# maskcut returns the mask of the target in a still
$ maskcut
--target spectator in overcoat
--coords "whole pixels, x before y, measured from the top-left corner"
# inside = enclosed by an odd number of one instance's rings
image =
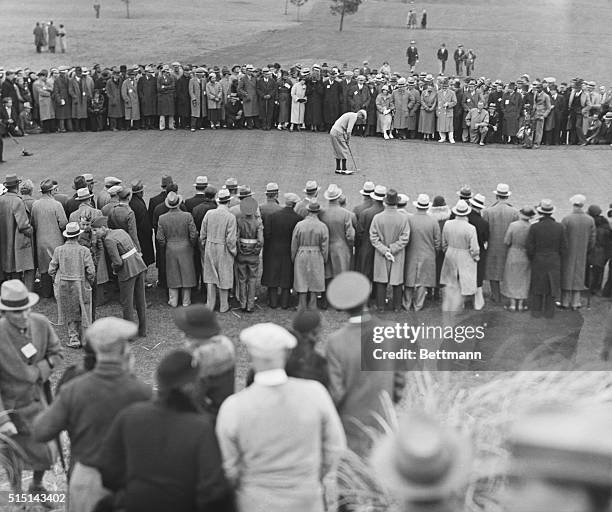
[[[113,131],[117,131],[118,129],[123,127],[123,119],[125,115],[124,104],[121,94],[122,80],[119,68],[114,67],[112,77],[106,82],[106,93],[108,100],[108,112],[107,112],[110,128]]]
[[[259,114],[259,107],[257,99],[257,79],[254,75],[254,67],[250,64],[246,66],[246,72],[239,80],[237,88],[237,93],[242,101],[244,114],[246,121],[246,129],[252,129],[255,125],[255,119]]]
[[[152,238],[153,231],[151,223],[143,197],[144,191],[144,185],[142,180],[134,180],[131,185],[132,196],[128,204],[134,213],[136,224],[138,238],[143,260],[147,266],[155,262],[155,255]]]
[[[166,63],[157,77],[157,115],[159,115],[159,130],[165,130],[167,125],[169,130],[175,129],[174,123],[175,107],[175,99],[176,79],[170,71],[170,68]]]
[[[140,112],[142,120],[141,126],[146,129],[154,129],[156,125],[157,105],[157,80],[155,76],[155,69],[151,66],[146,66],[144,74],[138,78],[137,85],[137,91],[140,104]]]
[[[69,89],[68,66],[61,66],[58,68],[59,74],[53,81],[53,88],[52,97],[54,104],[55,118],[59,121],[58,132],[72,131],[72,126],[71,101],[69,93]]]

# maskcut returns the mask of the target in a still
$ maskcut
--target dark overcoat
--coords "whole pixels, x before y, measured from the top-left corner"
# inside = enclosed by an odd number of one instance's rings
[[[531,275],[530,294],[551,296],[558,299],[561,294],[561,260],[566,251],[568,246],[565,228],[561,223],[557,222],[551,217],[544,216],[536,223],[530,226],[527,238],[526,247],[528,256],[531,262]]]
[[[115,81],[111,77],[106,84],[106,92],[108,99],[108,118],[124,118],[125,114],[123,100],[121,96],[121,90],[122,82],[121,80]]]
[[[71,106],[71,99],[69,93],[69,78],[65,75],[61,74],[54,80],[53,87],[52,98],[54,102],[55,112],[55,118],[61,120],[72,119]]]
[[[176,80],[176,114],[183,117],[189,117],[191,114],[191,107],[189,89],[189,84],[190,78],[184,74]]]
[[[263,286],[271,287],[292,288],[294,275],[293,263],[291,259],[291,243],[293,230],[302,217],[294,211],[293,207],[285,207],[280,210],[271,214],[266,220],[264,232],[263,272],[261,282]]]
[[[138,80],[137,86],[137,90],[140,103],[140,112],[142,116],[155,116],[157,113],[157,82],[156,77],[146,74]]]
[[[133,194],[129,204],[133,211],[136,221],[138,239],[139,241],[143,260],[147,266],[151,264],[155,261],[155,255],[153,245],[152,233],[153,231],[151,221],[143,198],[139,195]]]
[[[331,82],[327,78],[323,83],[323,119],[325,124],[334,124],[340,115],[341,95],[341,84],[335,80]]]
[[[381,201],[374,201],[374,203],[371,207],[364,210],[359,221],[364,233],[359,250],[356,266],[356,270],[366,276],[372,281],[374,269],[374,258],[375,250],[370,240],[369,234],[372,221],[375,215],[383,211],[385,209]]]
[[[172,116],[175,114],[175,100],[176,78],[170,73],[163,73],[157,77],[157,115]]]
[[[468,222],[475,227],[480,251],[479,260],[477,263],[477,287],[482,287],[485,271],[486,263],[487,246],[489,239],[489,224],[480,214],[473,210],[468,216]]]

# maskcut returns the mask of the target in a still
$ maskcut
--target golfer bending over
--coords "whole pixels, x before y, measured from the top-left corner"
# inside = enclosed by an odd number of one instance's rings
[[[365,122],[367,115],[366,110],[360,110],[357,112],[348,112],[340,116],[336,121],[330,131],[331,142],[336,160],[336,174],[353,174],[355,170],[347,170],[347,158],[350,153],[349,142],[353,128],[357,121],[361,123]],[[352,163],[355,165],[354,158]]]

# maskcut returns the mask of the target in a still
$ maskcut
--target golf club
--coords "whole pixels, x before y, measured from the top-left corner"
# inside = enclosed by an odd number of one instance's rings
[[[34,154],[32,153],[27,151],[24,147],[19,144],[15,138],[10,132],[11,131],[7,131],[7,133],[9,136],[9,137],[17,146],[21,146],[22,152],[22,156],[31,156]]]
[[[355,172],[359,172],[359,170],[357,166],[348,140],[346,142],[355,170]]]

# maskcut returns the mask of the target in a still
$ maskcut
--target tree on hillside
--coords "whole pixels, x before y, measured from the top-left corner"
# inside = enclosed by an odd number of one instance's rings
[[[300,7],[305,4],[307,0],[291,0],[291,3],[297,6],[297,19],[298,23],[300,21],[299,16],[300,11]]]
[[[339,31],[342,31],[343,27],[344,16],[354,14],[357,12],[359,7],[363,0],[331,0],[332,4],[331,7],[331,11],[332,15],[340,15],[340,20]]]
[[[121,0],[125,3],[126,7],[126,16],[129,20],[130,16],[130,8],[129,10],[130,4],[130,0]]]

